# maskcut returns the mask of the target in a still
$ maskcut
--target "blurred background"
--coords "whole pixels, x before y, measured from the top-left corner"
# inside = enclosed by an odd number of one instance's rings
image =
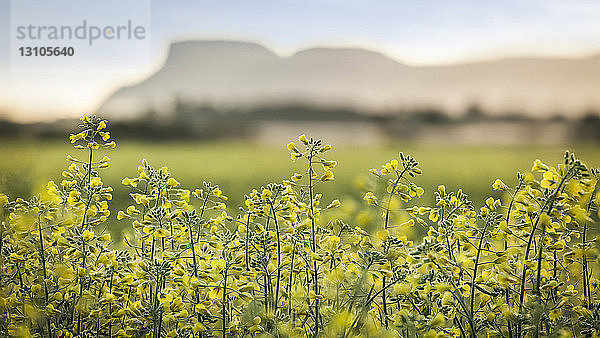
[[[424,175],[417,180],[426,190],[424,205],[432,200],[436,185],[444,183],[449,190],[461,187],[477,201],[491,194],[491,185],[497,177],[514,184],[516,171],[528,170],[536,157],[550,163],[560,161],[565,150],[575,151],[588,165],[600,166],[600,2],[587,0],[427,1],[364,0],[204,1],[167,0],[106,2],[72,1],[49,2],[0,0],[0,190],[13,197],[34,195],[48,179],[59,180],[67,152],[76,154],[69,144],[67,135],[75,130],[80,113],[93,113],[107,118],[118,147],[110,152],[112,166],[105,174],[107,182],[116,187],[114,204],[119,208],[128,204],[127,189],[120,186],[122,176],[135,176],[137,165],[144,157],[157,167],[166,165],[185,186],[196,187],[206,180],[221,184],[233,207],[240,204],[244,194],[269,182],[285,180],[296,171],[284,146],[302,133],[319,138],[335,146],[329,157],[338,160],[335,183],[324,185],[326,201],[341,197],[349,215],[359,209],[365,189],[369,186],[368,171],[398,156],[400,150],[419,159]],[[20,40],[16,35],[19,25],[79,25],[83,20],[104,27],[129,21],[145,27],[144,41],[99,41],[93,46],[70,39],[54,39],[46,33]],[[76,46],[74,57],[23,57],[16,53],[20,46]],[[368,215],[356,215],[358,222],[368,222]]]

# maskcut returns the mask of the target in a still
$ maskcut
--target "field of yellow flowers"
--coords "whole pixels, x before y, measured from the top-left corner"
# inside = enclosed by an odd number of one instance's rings
[[[27,200],[0,195],[0,336],[81,337],[248,337],[481,337],[596,336],[600,326],[597,237],[599,194],[596,182],[600,173],[567,152],[563,161],[554,167],[535,160],[530,172],[518,173],[514,187],[496,179],[491,188],[504,197],[477,201],[478,210],[462,190],[450,191],[440,184],[430,205],[419,204],[425,190],[416,183],[422,172],[416,158],[402,153],[381,166],[370,170],[373,182],[364,197],[364,207],[375,211],[377,228],[372,232],[334,217],[343,204],[333,196],[322,195],[323,186],[334,180],[338,162],[329,157],[331,146],[303,135],[286,147],[297,171],[284,180],[247,192],[239,209],[228,206],[229,199],[217,184],[206,182],[200,187],[186,188],[167,169],[143,160],[134,176],[121,179],[130,192],[130,205],[122,210],[110,210],[114,191],[101,180],[111,160],[99,151],[116,147],[105,120],[83,115],[80,130],[69,137],[79,154],[69,155],[62,182],[49,181],[44,191]],[[106,225],[111,212],[131,229],[121,243],[114,243]],[[422,228],[426,235],[416,242],[405,236],[412,228]]]

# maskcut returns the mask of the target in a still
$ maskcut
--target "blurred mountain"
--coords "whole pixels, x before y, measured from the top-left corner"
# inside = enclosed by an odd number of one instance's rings
[[[490,114],[522,113],[539,117],[561,114],[568,116],[579,115],[592,108],[600,106],[600,55],[587,58],[515,58],[435,66],[408,66],[379,53],[361,49],[315,48],[300,51],[289,57],[281,57],[259,44],[233,41],[185,41],[172,44],[163,67],[145,80],[137,84],[117,90],[99,109],[102,114],[115,118],[137,117],[149,111],[160,113],[170,112],[178,102],[229,108],[276,106],[299,103],[332,108],[350,108],[373,113],[399,111],[429,107],[435,107],[451,114],[459,114],[474,102]]]

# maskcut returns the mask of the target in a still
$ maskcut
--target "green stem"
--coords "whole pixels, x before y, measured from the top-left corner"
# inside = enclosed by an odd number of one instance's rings
[[[88,199],[86,205],[82,218],[80,229],[83,234],[87,219],[87,211],[88,211],[92,201],[93,193],[91,187],[91,179],[93,159],[93,149],[89,147],[89,157],[87,165],[87,174],[86,172],[87,181]],[[85,272],[86,266],[86,260],[87,256],[86,243],[82,237],[82,268]],[[80,297],[81,299],[84,287],[84,283],[83,278],[79,277],[80,281],[79,299]],[[81,314],[78,314],[77,327],[77,334],[81,333]]]
[[[519,180],[519,184],[515,190],[515,192],[511,199],[511,201],[508,207],[507,214],[505,219],[507,227],[509,226],[511,212],[513,207],[516,195],[520,190],[523,184],[523,180]],[[509,338],[513,338],[513,331],[511,322],[507,320],[507,325],[509,336]],[[506,304],[510,306],[510,292],[508,288],[505,291]],[[504,250],[506,251],[508,248],[508,242],[505,238],[504,243]]]
[[[394,182],[391,191],[389,192],[386,210],[384,222],[384,229],[387,230],[389,226],[390,209],[392,197],[400,180],[407,169],[405,167],[402,172],[398,176]],[[386,285],[386,278],[384,275],[382,282],[382,287],[383,291],[381,297],[382,297],[383,317],[383,321],[385,328],[388,328],[387,309]]]
[[[308,157],[308,169],[309,185],[310,213],[311,221],[311,248],[313,255],[316,254],[316,224],[314,210],[313,190],[312,169],[312,162],[314,147],[310,148],[310,153]],[[315,301],[314,310],[315,312],[313,336],[316,337],[318,333],[319,329],[319,307],[320,309],[319,301],[318,297]],[[316,260],[311,257],[313,261],[313,290],[315,295],[319,295],[317,263]]]
[[[477,273],[479,265],[481,251],[483,243],[485,233],[489,224],[490,223],[486,222],[482,231],[480,234],[479,242],[475,261],[474,265],[472,278],[471,282],[470,303],[470,312],[469,310],[470,321],[473,321],[474,315],[474,309],[475,287]],[[473,325],[471,328],[471,333],[472,337],[476,337],[475,327]]]
[[[40,261],[42,268],[42,274],[44,279],[45,301],[45,305],[48,305],[48,296],[49,294],[47,282],[46,283],[47,275],[46,269],[45,250],[43,240],[43,235],[42,230],[40,213],[38,211],[38,217],[37,221],[38,225],[39,240],[40,246]],[[50,322],[48,319],[48,327],[50,336],[52,336],[50,329]]]
[[[246,271],[249,271],[250,267],[249,260],[249,242],[250,222],[250,215],[248,212],[247,216],[246,227],[246,231],[245,250],[245,265]]]
[[[227,285],[228,271],[228,267],[226,266],[224,270],[224,278],[223,287],[222,294],[223,292],[222,299],[222,327],[223,337],[226,337],[227,317],[227,310],[226,312],[227,306]]]
[[[201,221],[206,209],[206,207],[209,197],[210,196],[208,192],[206,192],[206,195],[203,201],[203,203],[199,217]],[[200,226],[200,224],[199,223],[197,234],[197,242],[199,242],[201,237]]]
[[[295,254],[296,246],[296,241],[297,240],[293,239],[293,244],[291,260],[290,267],[290,273],[288,285],[288,315],[292,321],[292,303],[291,290],[293,281],[294,263]]]
[[[584,253],[582,257],[583,275],[583,294],[586,300],[585,305],[587,309],[591,309],[591,304],[590,300],[591,296],[591,292],[589,283],[588,264],[588,260],[586,254],[587,242],[587,238],[588,222],[586,221],[583,228],[582,239],[583,251]],[[598,183],[596,182],[586,208],[586,214],[589,215],[596,192],[598,188]]]
[[[274,220],[275,226],[277,245],[277,266],[276,287],[274,303],[274,313],[277,314],[279,299],[280,286],[281,274],[281,246],[280,231],[276,213],[272,201],[269,202]]]

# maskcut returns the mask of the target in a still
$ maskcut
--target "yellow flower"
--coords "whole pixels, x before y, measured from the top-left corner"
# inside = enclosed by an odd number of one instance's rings
[[[538,159],[536,159],[533,164],[531,171],[536,172],[544,172],[550,169],[549,168],[549,167],[543,163]]]
[[[107,124],[105,120],[102,120],[99,124],[97,128],[97,131],[100,131],[106,128],[107,126]]]
[[[337,161],[334,161],[322,160],[321,163],[324,169],[327,170],[332,169],[337,165]]]
[[[90,180],[90,187],[93,189],[97,188],[102,187],[103,184],[100,177],[95,177]]]
[[[88,132],[89,131],[85,130],[77,134],[71,134],[69,138],[70,138],[71,143],[74,143],[79,140],[83,139],[87,136]]]
[[[557,241],[549,247],[550,250],[554,250],[559,252],[564,250],[566,246],[565,242],[562,240],[558,240],[560,241]]]
[[[320,180],[324,182],[334,180],[334,176],[333,172],[332,172],[328,170],[321,176]]]
[[[556,187],[557,179],[555,175],[550,171],[549,170],[544,172],[543,176],[543,180],[541,182],[541,186],[544,188],[554,189]]]
[[[439,212],[431,210],[433,211],[430,212],[429,219],[433,222],[437,222],[439,218]]]
[[[206,327],[200,322],[196,322],[192,328],[192,331],[195,333],[203,332],[206,331]]]
[[[267,199],[271,197],[272,196],[272,192],[270,190],[266,189],[262,189],[261,196],[262,199]]]
[[[263,328],[259,325],[261,322],[261,318],[257,316],[254,319],[254,325],[252,325],[249,329],[250,332],[253,333],[259,332],[263,331]]]
[[[442,313],[437,313],[431,320],[430,325],[433,327],[439,327],[444,325],[445,323],[445,319]]]
[[[506,190],[507,187],[506,186],[503,181],[499,180],[501,179],[496,179],[492,186],[494,190],[499,190],[501,191]]]
[[[86,230],[85,230],[82,236],[84,240],[88,241],[94,238],[94,231]]]
[[[485,207],[481,207],[480,209],[480,213],[482,217],[486,217],[489,213],[489,209]]]
[[[126,213],[121,210],[120,210],[117,215],[117,220],[120,220],[130,217],[130,216],[126,214]]]
[[[341,204],[341,202],[340,201],[336,199],[337,200],[333,200],[327,207],[327,209],[330,209],[339,207]]]
[[[173,178],[169,178],[168,182],[167,183],[167,187],[171,187],[170,188],[179,186],[181,184],[178,181]]]
[[[302,134],[303,135],[299,136],[299,140],[306,145],[308,145],[308,143],[309,143],[307,138],[306,135]]]
[[[108,234],[105,234],[99,237],[98,240],[104,242],[109,242],[111,239],[111,235],[107,233]]]
[[[377,205],[377,199],[373,193],[371,192],[367,192],[364,197],[363,199],[368,202],[368,204],[373,206]]]

